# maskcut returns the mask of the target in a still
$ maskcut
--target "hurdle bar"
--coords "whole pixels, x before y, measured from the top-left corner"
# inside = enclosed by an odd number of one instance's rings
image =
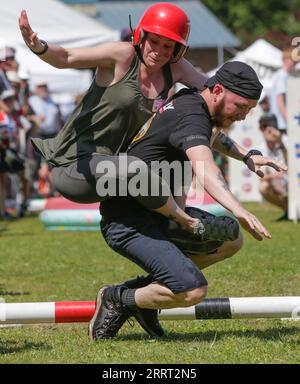
[[[193,320],[226,319],[248,319],[271,318],[299,318],[300,314],[300,296],[287,296],[285,297],[250,297],[228,298],[210,298],[197,305],[185,308],[164,309],[159,312],[159,320]],[[24,303],[0,303],[0,324],[28,324],[51,323],[64,323],[89,322],[93,315],[95,310],[95,302],[91,301],[74,301],[72,302],[46,302]]]

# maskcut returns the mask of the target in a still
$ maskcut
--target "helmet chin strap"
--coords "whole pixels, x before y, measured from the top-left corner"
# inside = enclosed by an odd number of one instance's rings
[[[147,67],[147,66],[143,58],[140,46],[134,46],[134,48],[139,59],[143,64]]]
[[[138,46],[134,45],[134,48],[139,59],[145,66],[147,66],[143,58],[142,53],[140,47],[141,46]],[[132,26],[131,14],[130,16],[129,14],[129,27],[132,33],[132,37],[134,34],[134,30]]]

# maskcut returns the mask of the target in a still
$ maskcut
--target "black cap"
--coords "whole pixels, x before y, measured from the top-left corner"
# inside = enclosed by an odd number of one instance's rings
[[[207,80],[205,84],[206,88],[211,88],[217,84],[222,84],[226,88],[232,92],[249,99],[259,100],[260,98],[263,87],[259,80],[255,71],[247,64],[242,62],[236,61],[232,61],[226,63],[217,71],[215,75]]]

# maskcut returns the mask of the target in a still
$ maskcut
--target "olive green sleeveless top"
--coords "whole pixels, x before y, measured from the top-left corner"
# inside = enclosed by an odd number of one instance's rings
[[[56,166],[69,164],[79,159],[88,157],[94,154],[114,155],[126,151],[127,147],[142,126],[155,111],[153,108],[154,104],[159,104],[167,98],[168,91],[173,84],[169,63],[164,68],[165,87],[163,91],[155,100],[146,98],[141,92],[139,86],[139,72],[140,62],[137,56],[135,56],[130,68],[122,80],[112,86],[106,87],[97,86],[95,79],[79,104],[75,109],[64,126],[54,138],[43,140],[39,138],[33,138],[32,143],[36,150],[48,161]]]

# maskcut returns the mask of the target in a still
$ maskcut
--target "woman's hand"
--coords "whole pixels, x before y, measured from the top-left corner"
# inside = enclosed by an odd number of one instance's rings
[[[19,20],[19,27],[22,34],[23,39],[26,44],[31,50],[35,52],[39,52],[43,51],[44,47],[44,46],[40,40],[37,36],[37,33],[33,31],[29,23],[26,11],[22,10]]]

